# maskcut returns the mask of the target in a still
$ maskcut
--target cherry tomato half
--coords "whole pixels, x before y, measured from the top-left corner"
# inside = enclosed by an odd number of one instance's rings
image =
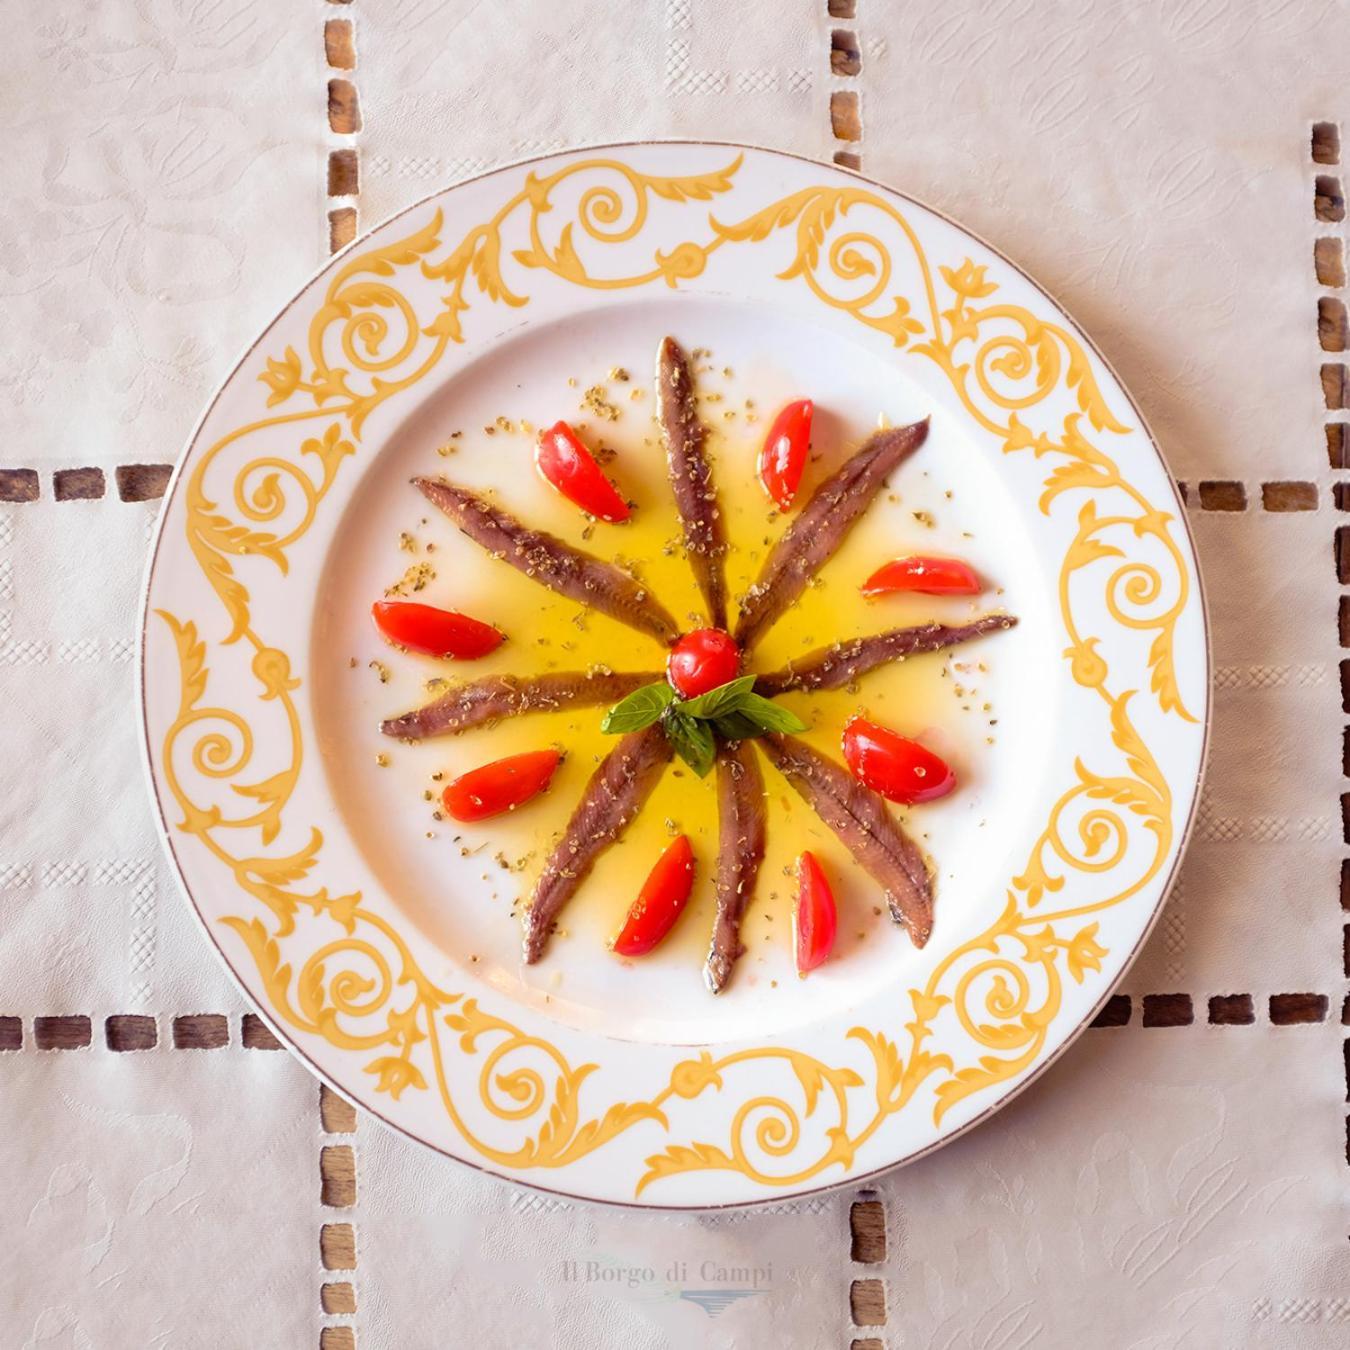
[[[798,897],[794,915],[796,962],[798,973],[803,975],[821,965],[831,954],[837,930],[837,909],[830,885],[818,861],[810,851],[804,851],[797,863]]]
[[[560,751],[551,749],[523,753],[498,760],[469,771],[458,777],[445,788],[442,799],[445,811],[458,821],[473,822],[489,818],[517,808],[546,789],[561,758]]]
[[[792,402],[779,412],[771,426],[759,456],[758,476],[767,493],[780,509],[785,511],[790,508],[801,479],[810,445],[813,410],[813,403],[810,399]]]
[[[984,587],[972,567],[958,559],[922,556],[909,556],[886,563],[870,576],[860,589],[868,597],[895,592],[915,592],[934,595],[978,595]]]
[[[616,954],[632,957],[647,954],[664,939],[682,912],[691,893],[694,877],[694,856],[688,837],[680,836],[669,845],[658,860],[643,885],[612,948]]]
[[[740,666],[740,651],[735,641],[724,631],[712,628],[695,630],[681,637],[672,650],[667,662],[668,681],[683,698],[689,699],[709,691],[737,677]]]
[[[943,759],[922,745],[890,729],[860,717],[853,717],[846,726],[843,735],[843,754],[849,769],[859,782],[891,801],[910,804],[936,799],[952,791],[956,784],[955,773]]]
[[[465,615],[420,603],[399,601],[378,601],[372,605],[372,615],[379,630],[390,642],[416,652],[439,657],[474,659],[492,652],[503,640],[503,634],[494,626]]]
[[[536,467],[547,481],[582,510],[607,522],[615,523],[629,520],[630,512],[628,505],[602,471],[598,463],[566,421],[561,421],[540,433],[535,452]]]

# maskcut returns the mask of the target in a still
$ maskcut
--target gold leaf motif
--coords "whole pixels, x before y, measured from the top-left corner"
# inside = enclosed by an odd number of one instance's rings
[[[709,1086],[720,1089],[724,1084],[709,1052],[703,1050],[697,1060],[688,1060],[678,1063],[671,1072],[670,1087],[678,1096],[693,1099]]]
[[[420,1069],[407,1058],[393,1056],[380,1056],[363,1066],[365,1072],[377,1075],[376,1092],[387,1092],[393,1099],[398,1100],[405,1088],[411,1087],[417,1090],[426,1090],[428,1085]]]
[[[1066,965],[1069,973],[1076,983],[1081,984],[1087,971],[1101,971],[1101,959],[1107,955],[1107,950],[1094,940],[1100,924],[1092,923],[1076,934],[1066,945]]]
[[[292,347],[287,346],[282,359],[268,358],[265,371],[257,377],[271,389],[266,406],[272,407],[287,400],[296,390],[303,375],[299,356]]]

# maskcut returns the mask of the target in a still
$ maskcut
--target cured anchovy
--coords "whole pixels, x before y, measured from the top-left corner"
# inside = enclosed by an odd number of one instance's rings
[[[773,763],[863,867],[885,889],[893,919],[905,925],[916,948],[924,946],[931,932],[933,912],[932,884],[923,855],[895,821],[880,796],[856,781],[842,766],[794,737],[772,733],[759,741]]]
[[[734,636],[744,651],[749,648],[769,625],[791,606],[817,572],[837,550],[895,468],[923,444],[928,432],[928,419],[915,424],[878,431],[826,481],[821,484],[772,549],[757,580],[742,601]]]
[[[704,450],[706,432],[695,407],[692,379],[685,354],[674,338],[666,337],[659,346],[656,372],[657,416],[665,444],[670,482],[683,527],[686,550],[713,627],[726,629],[727,605],[724,559],[727,547],[715,491]]]
[[[576,672],[572,673],[551,673],[529,678],[495,675],[456,685],[422,707],[383,722],[380,728],[385,735],[406,740],[420,740],[445,734],[455,734],[489,722],[533,711],[552,711],[566,705],[589,706],[617,702],[638,688],[662,679],[659,673]]]
[[[653,791],[671,754],[670,745],[660,724],[626,735],[593,774],[563,834],[543,868],[525,916],[524,959],[529,965],[538,961],[543,954],[558,915],[578,889],[601,854],[619,838]]]
[[[856,638],[811,652],[778,671],[757,677],[754,690],[764,696],[772,696],[791,690],[830,690],[847,686],[859,677],[884,664],[916,654],[940,650],[1016,625],[1018,619],[1009,615],[986,615],[966,624],[950,626],[935,622],[919,626],[894,629],[873,636]]]
[[[740,937],[742,919],[751,900],[765,850],[765,805],[763,780],[755,754],[748,741],[719,743],[716,768],[720,835],[716,874],[716,911],[710,949],[705,966],[705,982],[714,995],[724,988],[735,964],[745,949]]]
[[[531,529],[502,509],[474,493],[447,480],[418,477],[413,480],[419,490],[469,537],[490,552],[553,591],[606,614],[667,644],[673,643],[681,633],[676,621],[636,579],[618,567],[570,545],[547,532]]]

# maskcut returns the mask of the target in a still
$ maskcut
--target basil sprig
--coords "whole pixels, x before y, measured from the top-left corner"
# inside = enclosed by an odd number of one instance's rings
[[[701,777],[706,776],[715,761],[716,739],[743,740],[771,732],[793,733],[806,730],[806,724],[789,710],[753,692],[755,677],[747,674],[689,700],[679,700],[670,685],[662,680],[640,687],[609,709],[600,726],[605,734],[624,734],[642,729],[660,722],[675,752]]]

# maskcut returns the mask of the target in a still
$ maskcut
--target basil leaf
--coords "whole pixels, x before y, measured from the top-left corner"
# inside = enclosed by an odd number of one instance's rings
[[[760,732],[794,733],[807,730],[807,724],[791,710],[754,693],[744,694],[736,707],[735,712],[756,725]]]
[[[678,712],[691,718],[711,719],[725,712],[732,711],[742,697],[750,691],[755,681],[755,675],[747,675],[727,682],[703,694],[678,704]]]
[[[716,745],[712,730],[706,723],[686,715],[673,706],[664,719],[665,733],[675,751],[699,777],[705,777],[712,767],[715,759]]]
[[[761,726],[741,712],[729,712],[712,720],[712,725],[717,734],[724,739],[735,741],[753,738],[761,734]]]
[[[623,734],[644,729],[658,721],[675,698],[675,691],[665,681],[659,681],[639,687],[611,708],[606,714],[601,724],[603,734]]]

